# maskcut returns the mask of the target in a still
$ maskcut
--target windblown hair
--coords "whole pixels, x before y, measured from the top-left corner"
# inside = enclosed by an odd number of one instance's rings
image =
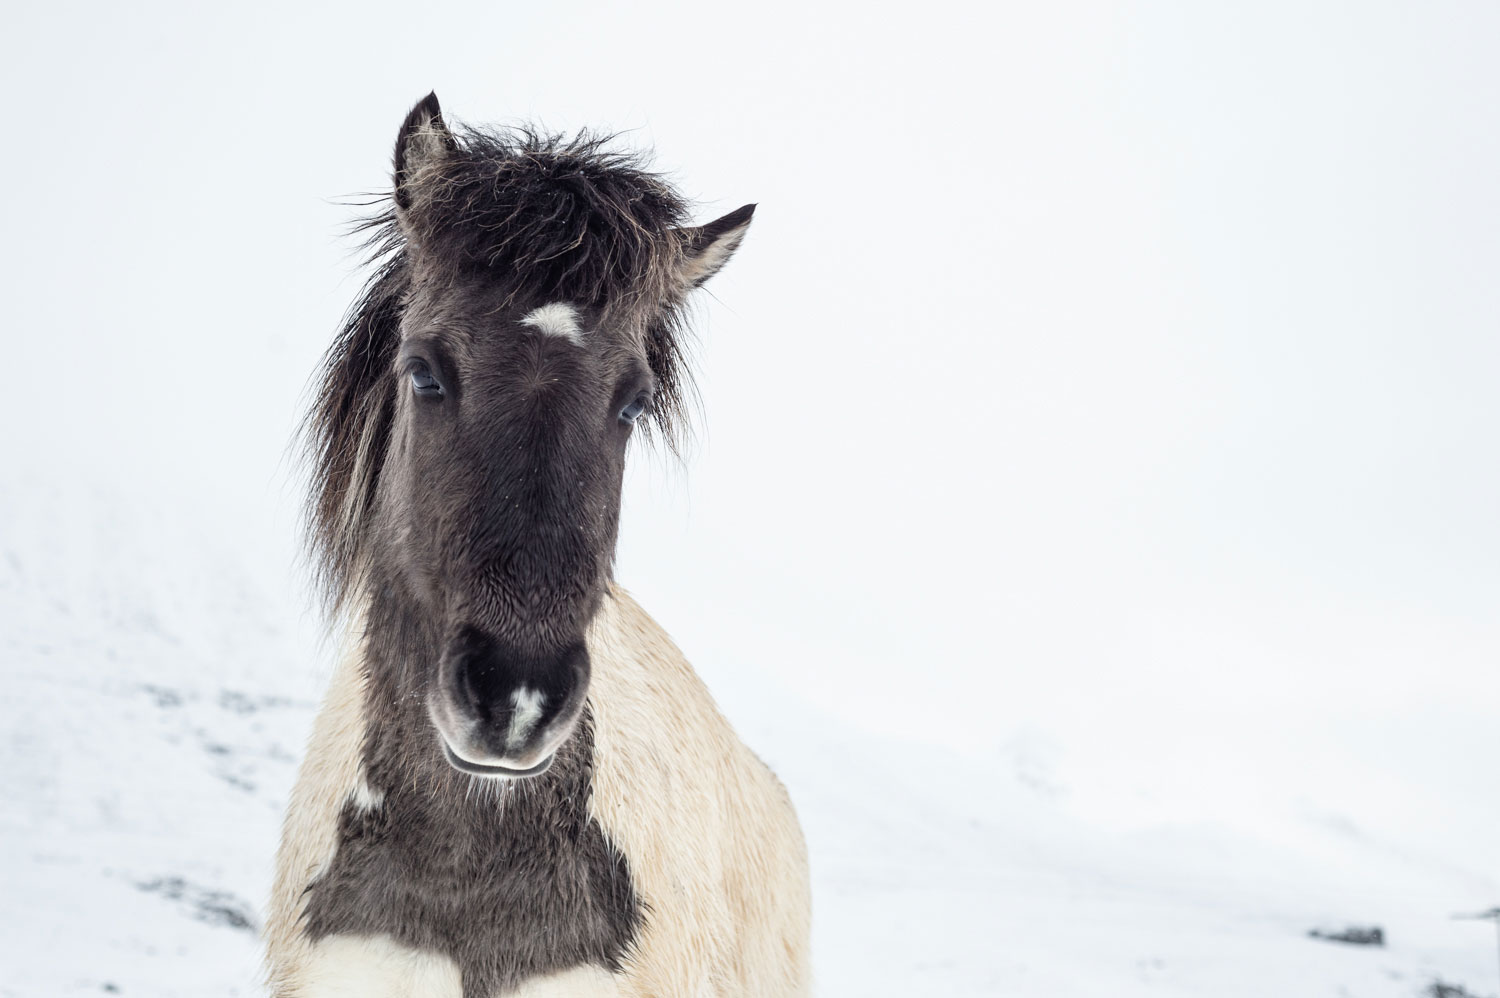
[[[611,137],[586,133],[570,138],[525,129],[463,130],[446,140],[454,144],[438,161],[405,173],[397,162],[397,187],[378,214],[358,224],[376,270],[349,311],[324,360],[303,431],[315,477],[308,506],[308,536],[318,579],[330,611],[343,608],[361,572],[372,510],[394,418],[395,386],[390,373],[399,344],[402,314],[420,264],[423,277],[452,283],[485,282],[505,288],[510,301],[569,301],[643,315],[645,355],[656,386],[646,430],[675,450],[685,431],[686,413],[694,396],[684,349],[682,262],[693,241],[686,202],[638,156],[610,149]]]

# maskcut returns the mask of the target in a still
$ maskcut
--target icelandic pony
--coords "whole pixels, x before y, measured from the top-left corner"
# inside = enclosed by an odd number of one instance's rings
[[[310,529],[327,594],[348,635],[286,814],[267,929],[269,986],[276,998],[497,998],[501,996],[777,996],[807,993],[809,908],[805,846],[785,789],[737,737],[670,638],[612,579],[625,454],[635,433],[673,434],[686,397],[681,318],[685,298],[724,264],[745,236],[754,205],[690,228],[683,200],[659,177],[589,135],[568,140],[525,132],[449,130],[432,94],[411,110],[398,135],[392,205],[372,226],[384,258],[327,355],[308,425],[315,470]]]

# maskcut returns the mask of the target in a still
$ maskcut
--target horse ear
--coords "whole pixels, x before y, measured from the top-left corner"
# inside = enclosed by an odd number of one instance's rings
[[[686,247],[682,266],[681,279],[688,289],[699,287],[721,269],[740,245],[750,224],[756,205],[748,204],[702,226],[680,230],[686,238]]]
[[[457,144],[444,122],[438,100],[434,92],[427,95],[408,113],[399,133],[395,151],[394,164],[395,201],[401,209],[409,208],[412,202],[412,189],[416,180],[423,170],[439,163],[450,154],[457,151]]]

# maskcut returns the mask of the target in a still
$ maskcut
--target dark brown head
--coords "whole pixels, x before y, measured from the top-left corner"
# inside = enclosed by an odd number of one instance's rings
[[[330,589],[340,603],[373,586],[398,595],[427,654],[404,665],[413,695],[424,696],[437,750],[462,771],[498,777],[542,772],[581,716],[591,667],[583,638],[609,583],[616,541],[624,462],[631,436],[649,429],[670,435],[684,395],[678,319],[685,296],[727,261],[748,228],[753,205],[699,228],[685,227],[685,204],[661,179],[587,135],[570,141],[523,132],[450,132],[432,95],[406,117],[396,147],[394,206],[380,233],[391,253],[330,353],[312,426],[321,474],[313,521]]]

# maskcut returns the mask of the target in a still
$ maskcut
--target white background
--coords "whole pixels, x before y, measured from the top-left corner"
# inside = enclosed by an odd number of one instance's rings
[[[384,188],[396,125],[429,88],[458,120],[608,127],[654,157],[708,217],[759,201],[750,237],[702,302],[699,443],[682,462],[639,451],[630,474],[617,574],[682,643],[743,733],[792,786],[814,853],[821,994],[1414,995],[1436,976],[1495,994],[1493,934],[1449,916],[1499,904],[1500,396],[1499,8],[1491,4],[1314,3],[1237,4],[300,5],[33,4],[11,13],[0,48],[5,114],[0,524],[0,661],[13,696],[1,699],[0,995],[252,993],[255,943],[154,882],[172,876],[259,906],[293,764],[329,663],[296,549],[301,473],[291,443],[311,371],[361,280],[343,199]],[[1382,923],[1391,946],[1358,950],[1306,939],[1307,928]]]

